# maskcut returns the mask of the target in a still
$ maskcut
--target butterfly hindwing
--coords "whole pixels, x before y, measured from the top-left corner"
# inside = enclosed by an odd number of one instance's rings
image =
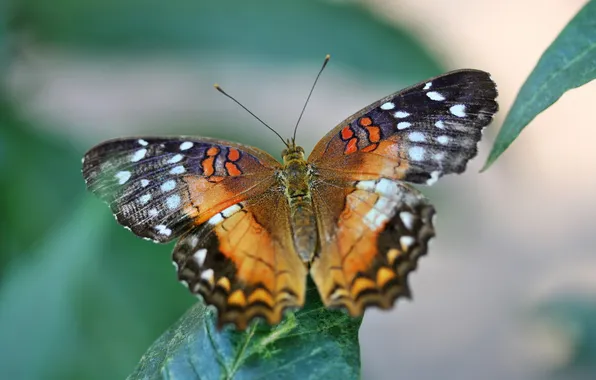
[[[143,138],[111,140],[94,147],[84,156],[83,173],[88,189],[109,203],[118,222],[133,231],[136,235],[160,242],[167,242],[185,233],[195,225],[201,224],[224,209],[242,200],[265,191],[273,182],[273,171],[280,165],[270,155],[254,148],[218,140],[178,137],[174,138]]]
[[[366,307],[374,305],[384,309],[390,309],[399,296],[409,297],[408,274],[416,268],[418,259],[427,252],[429,240],[435,235],[433,223],[434,209],[418,191],[397,181],[386,179],[357,181],[350,183],[320,180],[315,185],[313,196],[320,236],[324,236],[318,256],[311,265],[311,275],[318,288],[324,304],[330,307],[343,307],[353,316],[361,316]]]
[[[416,183],[432,184],[444,174],[464,172],[467,162],[477,154],[477,144],[481,137],[482,129],[489,124],[498,108],[496,101],[497,92],[495,84],[488,73],[476,70],[459,70],[433,78],[381,99],[351,116],[326,135],[315,147],[309,159],[325,175],[342,175],[352,178],[366,178],[385,177]]]
[[[287,216],[289,211],[283,192],[273,187],[260,197],[252,198],[231,206],[188,233],[180,239],[173,252],[173,259],[176,264],[180,281],[189,287],[191,292],[202,295],[206,302],[215,306],[218,311],[218,322],[221,327],[225,323],[232,323],[243,330],[254,317],[261,317],[271,324],[279,323],[286,308],[303,306],[307,271],[296,252],[290,235],[291,227]]]

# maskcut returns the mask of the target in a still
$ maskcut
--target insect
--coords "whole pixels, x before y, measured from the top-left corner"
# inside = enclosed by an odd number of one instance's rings
[[[476,155],[482,129],[489,124],[498,108],[496,86],[487,72],[466,69],[452,72],[430,79],[383,98],[357,112],[340,123],[320,140],[306,159],[304,149],[295,143],[295,137],[288,139],[280,162],[265,151],[242,144],[202,137],[151,137],[119,139],[103,142],[86,153],[83,160],[83,175],[89,190],[108,202],[118,222],[140,237],[163,243],[178,239],[172,255],[179,281],[218,309],[218,325],[231,324],[242,330],[257,316],[272,324],[279,323],[286,308],[300,308],[305,302],[306,278],[310,274],[325,305],[331,308],[344,308],[351,316],[360,316],[369,305],[389,310],[399,297],[409,297],[408,274],[417,268],[418,259],[427,253],[429,239],[435,235],[433,223],[434,208],[411,184],[432,184],[445,174],[464,172],[468,160]]]

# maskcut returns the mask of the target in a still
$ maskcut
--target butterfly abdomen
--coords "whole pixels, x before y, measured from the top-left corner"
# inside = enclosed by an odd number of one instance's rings
[[[290,215],[292,230],[292,235],[295,248],[302,261],[306,263],[310,262],[313,257],[317,241],[317,233],[316,222],[310,189],[311,177],[307,162],[304,158],[304,150],[300,147],[293,147],[284,152],[283,157],[284,164],[283,171],[281,175],[286,195],[290,208]]]

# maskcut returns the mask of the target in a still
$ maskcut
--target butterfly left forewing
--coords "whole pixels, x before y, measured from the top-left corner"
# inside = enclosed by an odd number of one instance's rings
[[[278,162],[268,154],[255,148],[229,142],[205,138],[178,137],[174,138],[129,138],[107,141],[87,151],[83,161],[83,176],[89,190],[109,204],[118,222],[139,236],[158,242],[167,242],[185,233],[194,226],[202,223],[224,209],[247,198],[264,192],[275,182],[274,173],[279,166]]]
[[[323,302],[330,307],[343,307],[353,316],[360,316],[367,306],[377,306],[384,309],[391,308],[398,296],[409,297],[408,274],[416,268],[419,258],[427,252],[428,242],[434,235],[433,217],[434,209],[418,191],[397,181],[385,179],[348,182],[340,180],[319,179],[313,192],[313,200],[317,214],[317,220],[321,242],[319,254],[311,265],[311,275],[318,288]]]
[[[432,184],[444,174],[464,172],[467,162],[477,154],[477,144],[481,137],[482,129],[488,125],[498,108],[496,101],[497,92],[495,84],[488,73],[476,70],[459,70],[433,78],[381,99],[351,116],[327,134],[315,147],[309,158],[309,162],[316,166],[321,174],[330,176],[339,175],[362,179],[384,177],[416,183]]]

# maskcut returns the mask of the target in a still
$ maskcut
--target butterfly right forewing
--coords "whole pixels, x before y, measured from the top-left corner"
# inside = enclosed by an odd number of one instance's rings
[[[477,154],[477,144],[481,137],[482,129],[492,121],[493,114],[498,110],[496,86],[488,73],[477,70],[459,70],[433,78],[381,99],[351,116],[327,134],[315,147],[308,160],[328,175],[350,175],[361,179],[384,177],[416,183],[431,184],[445,174],[464,172],[467,162]]]

